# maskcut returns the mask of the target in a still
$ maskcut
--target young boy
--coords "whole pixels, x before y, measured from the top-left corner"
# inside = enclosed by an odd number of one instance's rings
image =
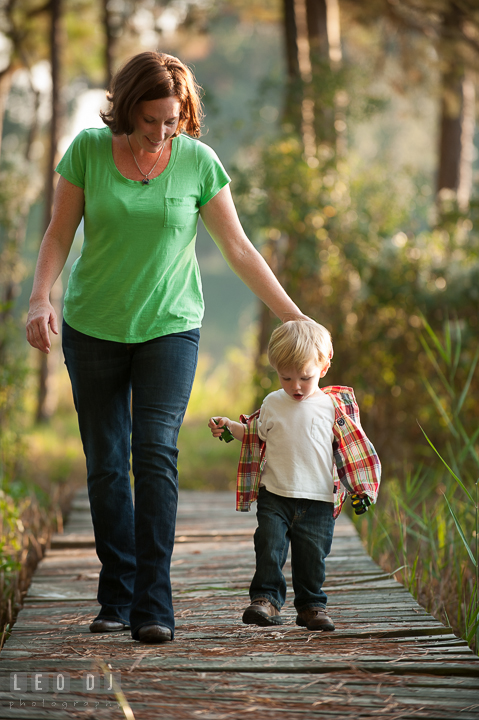
[[[330,552],[335,521],[347,494],[339,486],[340,480],[348,490],[375,502],[379,486],[381,466],[374,448],[362,430],[353,389],[340,386],[319,388],[318,383],[330,367],[333,351],[331,337],[327,329],[313,321],[289,321],[273,331],[268,348],[268,361],[277,372],[282,389],[271,393],[266,397],[260,410],[235,422],[226,417],[210,418],[209,426],[214,437],[220,437],[226,427],[235,438],[242,441],[242,450],[238,472],[237,510],[250,510],[251,502],[257,499],[257,527],[254,538],[256,569],[250,588],[251,603],[243,613],[243,623],[264,626],[281,624],[280,612],[286,597],[286,582],[282,571],[291,544],[292,577],[297,624],[311,630],[335,630],[334,623],[326,612],[327,596],[322,588],[325,578],[325,559]]]

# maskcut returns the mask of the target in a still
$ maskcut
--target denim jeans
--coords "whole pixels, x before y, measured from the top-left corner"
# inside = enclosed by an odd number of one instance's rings
[[[63,322],[63,348],[65,361],[70,377],[87,467],[88,489],[97,553],[102,565],[99,581],[98,600],[101,606],[98,618],[116,620],[129,624],[136,640],[140,626],[159,623],[175,632],[170,579],[170,564],[174,541],[178,494],[177,439],[189,399],[197,364],[199,329],[177,333],[140,343],[130,344],[97,339],[75,330]],[[134,479],[135,504],[133,505],[130,481],[130,449]]]
[[[297,612],[312,607],[326,608],[327,596],[322,588],[325,578],[325,559],[330,552],[334,530],[333,503],[312,500],[285,497],[273,494],[261,486],[257,502],[257,516],[258,526],[255,532],[254,539],[256,558],[256,570],[250,586],[250,597],[252,601],[261,597],[266,598],[280,611],[286,599],[286,581],[282,571],[287,558],[290,543],[291,545],[292,578],[294,594],[294,604]]]

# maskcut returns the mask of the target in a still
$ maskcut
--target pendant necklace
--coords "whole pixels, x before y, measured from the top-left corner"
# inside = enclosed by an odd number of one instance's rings
[[[164,141],[159,154],[153,166],[147,174],[142,171],[138,163],[130,143],[129,137],[127,134],[127,140],[136,165],[141,174],[144,176],[143,180],[141,181],[143,185],[149,185],[150,181],[149,175],[153,172],[161,157],[167,140]]]

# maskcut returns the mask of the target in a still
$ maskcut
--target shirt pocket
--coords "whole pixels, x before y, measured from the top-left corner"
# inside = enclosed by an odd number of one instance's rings
[[[183,228],[190,224],[198,213],[198,210],[196,206],[195,199],[191,197],[165,197],[165,212],[164,227],[173,228]]]

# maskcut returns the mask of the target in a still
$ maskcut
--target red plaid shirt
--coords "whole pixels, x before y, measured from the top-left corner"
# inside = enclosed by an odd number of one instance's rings
[[[321,389],[332,398],[335,409],[335,420],[333,426],[333,446],[334,464],[333,473],[335,489],[334,517],[338,517],[348,492],[361,495],[367,495],[372,503],[376,503],[381,476],[381,464],[374,447],[365,434],[360,424],[359,409],[352,388],[341,386],[330,386]],[[252,502],[257,499],[262,471],[264,467],[266,443],[258,437],[258,420],[259,410],[248,416],[242,415],[239,420],[246,425],[238,467],[236,509],[240,511],[250,511]]]

